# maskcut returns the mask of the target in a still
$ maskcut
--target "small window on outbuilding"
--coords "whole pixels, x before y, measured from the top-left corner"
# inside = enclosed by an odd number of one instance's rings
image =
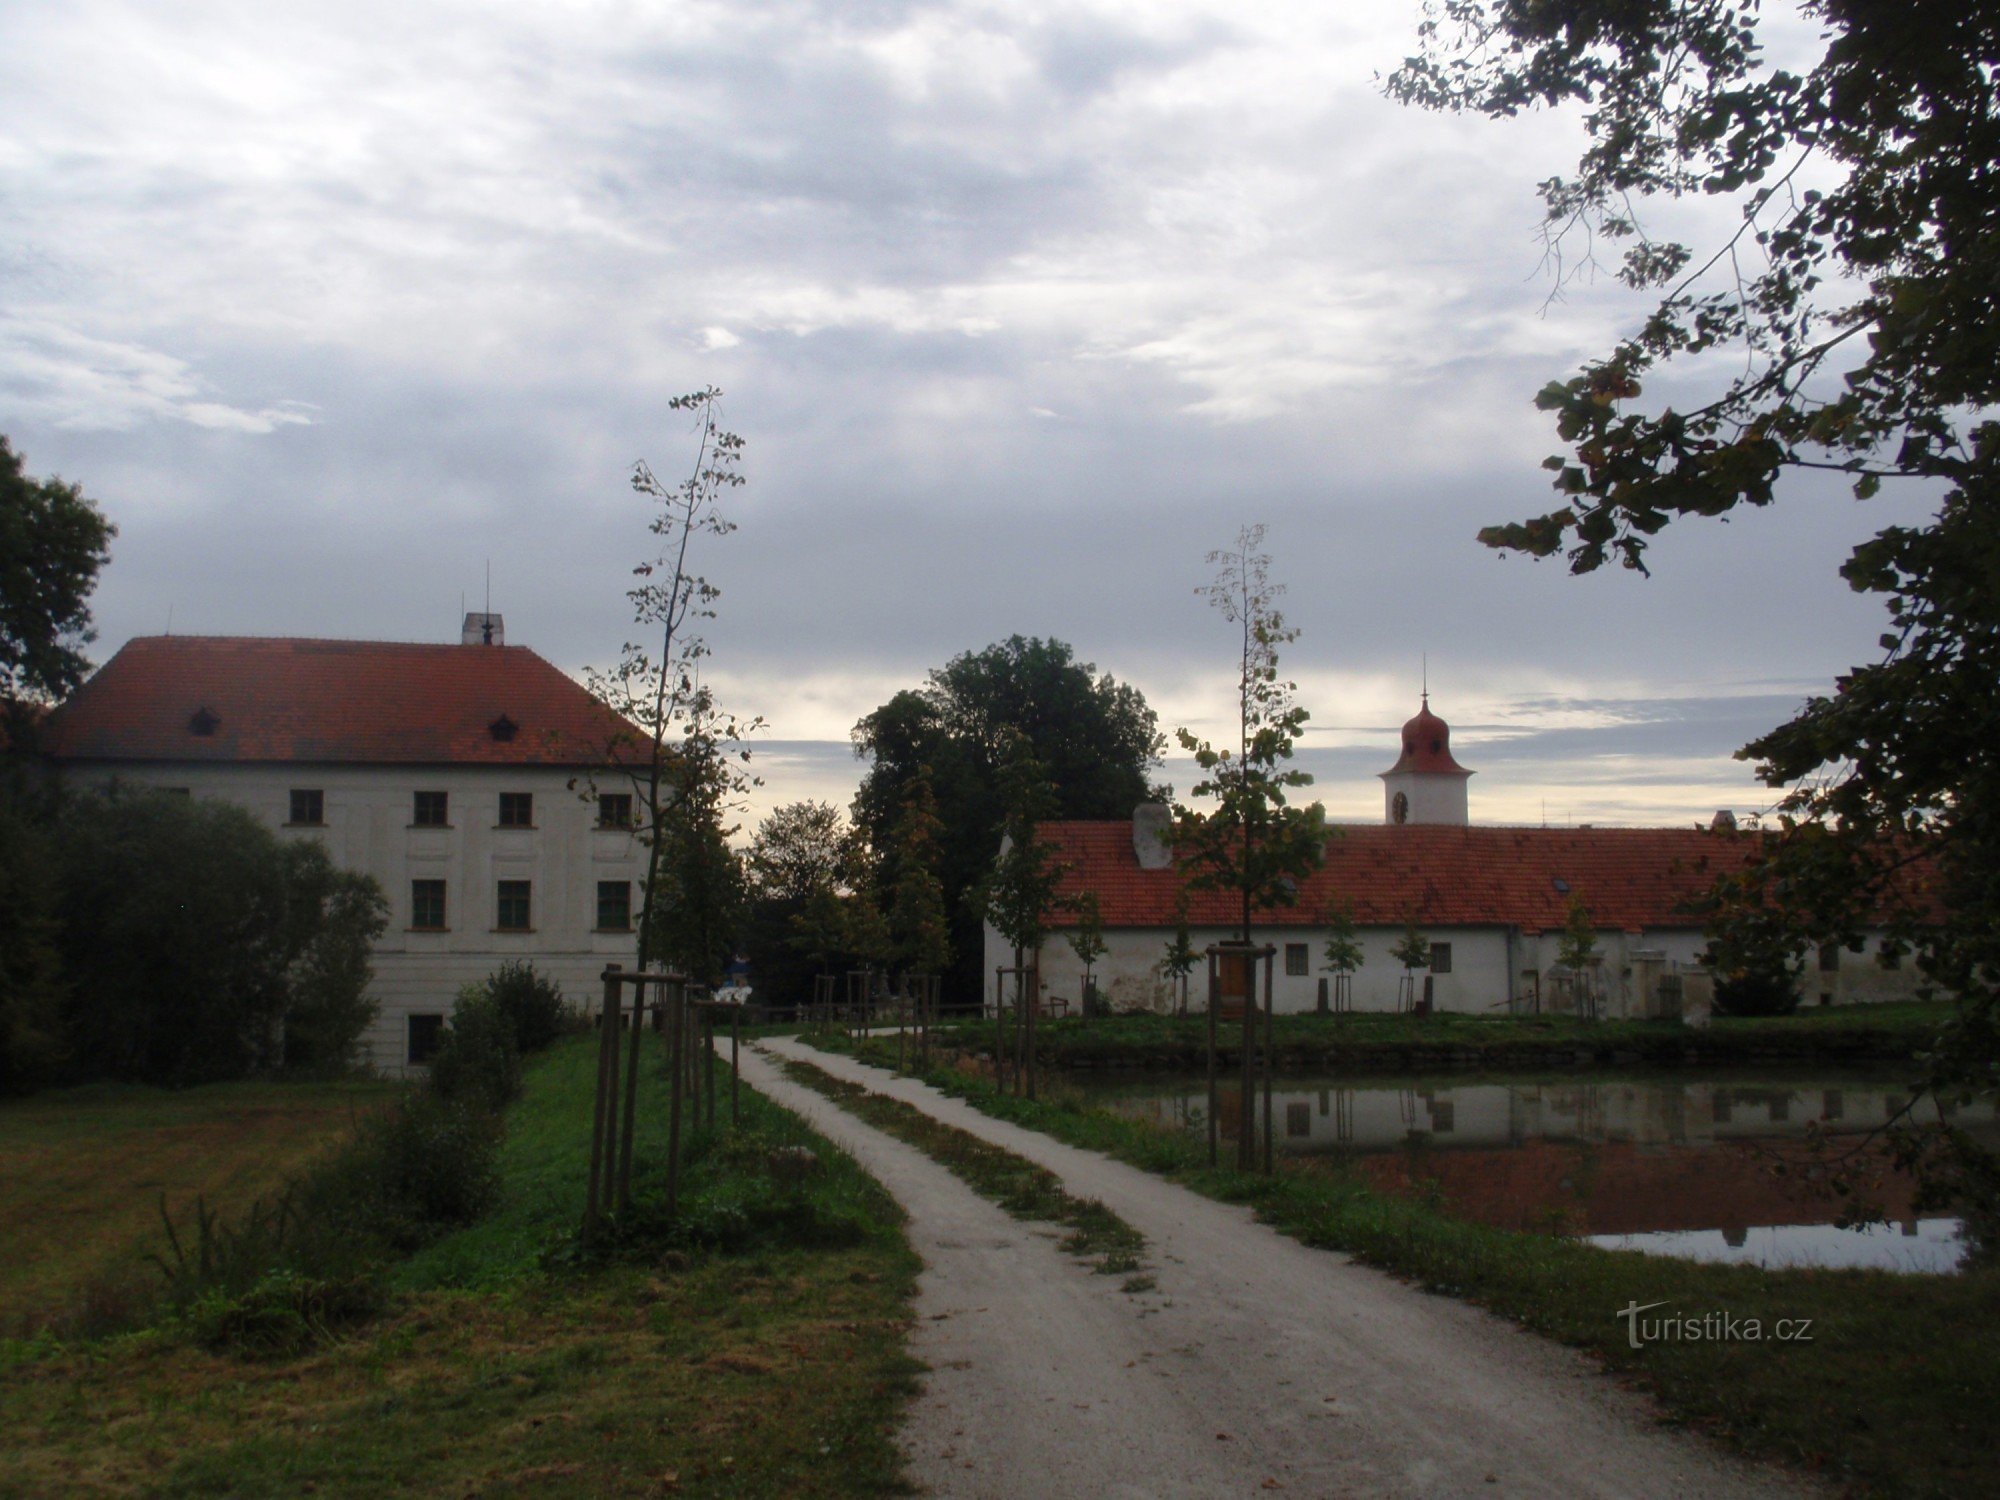
[[[407,1062],[413,1066],[426,1066],[433,1060],[441,1044],[445,1017],[441,1014],[412,1014],[407,1017]]]
[[[1836,943],[1821,944],[1818,950],[1818,969],[1824,973],[1838,972],[1840,965],[1840,946]]]
[[[1288,977],[1297,977],[1309,975],[1309,952],[1308,945],[1304,943],[1287,943],[1284,950],[1285,972]]]
[[[292,825],[309,826],[324,826],[324,795],[321,789],[291,789],[289,793],[289,808],[288,823]]]
[[[1430,973],[1435,974],[1446,974],[1452,972],[1452,946],[1450,942],[1441,942],[1433,941],[1430,945]]]

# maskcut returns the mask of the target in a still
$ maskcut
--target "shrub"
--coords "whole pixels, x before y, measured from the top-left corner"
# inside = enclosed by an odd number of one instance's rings
[[[371,1317],[382,1308],[384,1300],[379,1283],[368,1275],[353,1275],[327,1279],[311,1277],[283,1268],[271,1271],[240,1295],[232,1296],[218,1288],[199,1299],[186,1313],[187,1326],[197,1340],[210,1349],[267,1358],[295,1356],[326,1340],[338,1328]]]
[[[1726,975],[1718,975],[1714,993],[1714,1008],[1721,1015],[1739,1017],[1781,1016],[1791,1014],[1800,1003],[1796,974],[1782,966],[1761,966]]]
[[[544,1049],[565,1034],[579,1027],[580,1014],[569,1004],[559,987],[527,962],[507,962],[484,982],[484,991],[512,1022],[516,1048],[523,1056]]]
[[[465,1102],[473,1107],[498,1111],[520,1093],[520,1057],[515,1021],[487,987],[468,985],[459,993],[439,1047],[430,1065],[430,1091],[443,1098]]]
[[[476,1221],[497,1204],[502,1186],[497,1154],[501,1128],[498,1115],[476,1103],[420,1091],[396,1109],[367,1121],[353,1145],[301,1184],[298,1212],[317,1242],[294,1262],[323,1275],[366,1257],[413,1250],[444,1233]]]

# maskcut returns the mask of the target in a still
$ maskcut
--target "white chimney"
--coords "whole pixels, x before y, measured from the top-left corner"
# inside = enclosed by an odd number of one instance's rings
[[[1711,826],[1713,831],[1734,831],[1737,827],[1737,820],[1732,810],[1726,809],[1716,810]]]
[[[465,645],[504,645],[503,617],[498,613],[470,612],[465,615],[461,643]]]
[[[1168,837],[1172,827],[1172,811],[1165,803],[1142,803],[1135,807],[1133,818],[1133,844],[1139,867],[1143,870],[1169,869],[1173,861]]]

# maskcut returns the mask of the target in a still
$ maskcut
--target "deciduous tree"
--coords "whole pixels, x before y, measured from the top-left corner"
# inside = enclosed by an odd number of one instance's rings
[[[1886,912],[1934,985],[1958,1000],[1958,1018],[1936,1055],[1939,1086],[1994,1095],[2000,1031],[2000,755],[1995,754],[1994,684],[2000,677],[2000,282],[2000,10],[1984,0],[1934,0],[1914,7],[1808,0],[1796,7],[1816,35],[1785,37],[1799,57],[1772,54],[1774,22],[1751,0],[1448,0],[1423,23],[1422,49],[1389,80],[1390,93],[1411,103],[1505,118],[1542,105],[1576,108],[1588,137],[1576,171],[1541,188],[1556,254],[1579,238],[1624,247],[1619,277],[1657,301],[1614,348],[1538,395],[1569,451],[1546,462],[1563,503],[1548,514],[1481,533],[1488,544],[1544,557],[1563,552],[1576,573],[1616,560],[1643,569],[1647,540],[1674,519],[1769,504],[1808,470],[1843,474],[1861,499],[1892,483],[1938,503],[1927,525],[1890,525],[1856,548],[1841,571],[1850,588],[1882,597],[1890,616],[1877,659],[1855,667],[1792,719],[1740,751],[1782,796],[1768,855],[1723,888],[1722,926],[1768,927],[1773,912],[1792,920],[1797,938],[1850,943]],[[1719,196],[1738,209],[1718,242],[1699,247],[1652,238],[1641,223],[1647,200]],[[1650,377],[1667,364],[1682,365],[1672,399]],[[1934,891],[1907,876],[1911,869],[1935,872]]]
[[[58,701],[81,682],[90,667],[81,650],[94,638],[87,603],[116,531],[78,486],[53,478],[37,480],[27,477],[22,460],[0,435],[0,709]],[[0,727],[18,732],[21,720]]]
[[[643,460],[634,465],[631,487],[657,507],[648,529],[659,541],[659,553],[632,569],[639,582],[628,592],[636,624],[658,642],[626,642],[615,668],[586,673],[593,694],[636,731],[603,748],[609,761],[625,769],[644,810],[637,832],[648,853],[636,946],[641,966],[667,951],[707,953],[707,936],[689,947],[692,933],[711,929],[712,912],[684,921],[670,942],[656,938],[655,927],[668,914],[667,890],[712,891],[720,898],[722,869],[713,847],[714,829],[700,822],[731,802],[728,762],[749,757],[741,737],[763,725],[760,718],[742,724],[722,713],[701,678],[701,664],[710,652],[695,625],[712,616],[720,591],[692,569],[693,540],[700,535],[723,537],[736,528],[722,513],[722,498],[745,482],[739,470],[744,441],[721,425],[719,389],[710,387],[669,400],[668,409],[691,416],[695,452],[686,478],[676,484],[663,483]],[[680,873],[663,867],[670,849],[699,863]],[[667,810],[684,799],[694,804],[672,821]],[[730,875],[740,891],[740,867]]]
[[[895,947],[895,959],[907,974],[940,976],[951,962],[951,947],[943,884],[939,874],[941,825],[928,771],[921,771],[912,784],[907,804],[895,830],[892,899],[889,920]]]
[[[977,900],[967,900],[991,869],[1006,812],[1001,773],[1014,738],[1025,738],[1052,788],[1047,817],[1070,819],[1123,819],[1161,790],[1149,784],[1162,744],[1155,716],[1139,692],[1080,660],[1064,642],[1015,636],[981,651],[963,654],[931,673],[924,687],[899,693],[856,725],[852,735],[856,753],[871,762],[854,802],[855,822],[875,849],[893,853],[895,825],[907,803],[911,783],[922,772],[930,777],[941,822],[939,867],[955,956],[949,988],[968,997],[981,991],[981,912]]]
[[[1193,794],[1216,799],[1212,813],[1177,806],[1172,841],[1188,868],[1190,888],[1231,891],[1240,898],[1240,941],[1250,943],[1255,910],[1295,904],[1299,885],[1318,866],[1326,834],[1324,813],[1317,803],[1301,809],[1288,804],[1288,790],[1312,784],[1311,775],[1289,763],[1309,714],[1294,701],[1295,685],[1278,677],[1278,647],[1297,638],[1274,605],[1284,586],[1270,582],[1268,555],[1260,551],[1264,527],[1242,528],[1233,549],[1210,552],[1208,562],[1219,569],[1213,582],[1198,591],[1238,629],[1238,746],[1218,750],[1183,727],[1176,736],[1204,774]]]
[[[1323,918],[1328,933],[1324,944],[1322,969],[1334,976],[1337,1002],[1343,979],[1349,979],[1364,963],[1364,953],[1352,903],[1330,898]]]
[[[1083,983],[1080,1004],[1084,1015],[1095,1015],[1099,1007],[1094,984],[1094,965],[1109,949],[1104,937],[1100,902],[1094,891],[1084,891],[1074,899],[1075,922],[1064,938],[1083,966]]]

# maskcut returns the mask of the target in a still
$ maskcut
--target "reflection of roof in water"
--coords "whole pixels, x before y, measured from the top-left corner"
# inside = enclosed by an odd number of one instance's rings
[[[1726,1143],[1710,1147],[1641,1147],[1620,1141],[1588,1146],[1533,1139],[1519,1146],[1369,1154],[1355,1158],[1356,1168],[1378,1189],[1402,1190],[1414,1179],[1436,1181],[1450,1211],[1497,1227],[1607,1234],[1704,1229],[1737,1229],[1754,1225],[1830,1223],[1840,1214],[1843,1201],[1806,1178],[1815,1158],[1801,1142]],[[1890,1172],[1885,1156],[1876,1156],[1883,1180],[1873,1196],[1891,1219],[1913,1216],[1913,1189],[1908,1180]]]

